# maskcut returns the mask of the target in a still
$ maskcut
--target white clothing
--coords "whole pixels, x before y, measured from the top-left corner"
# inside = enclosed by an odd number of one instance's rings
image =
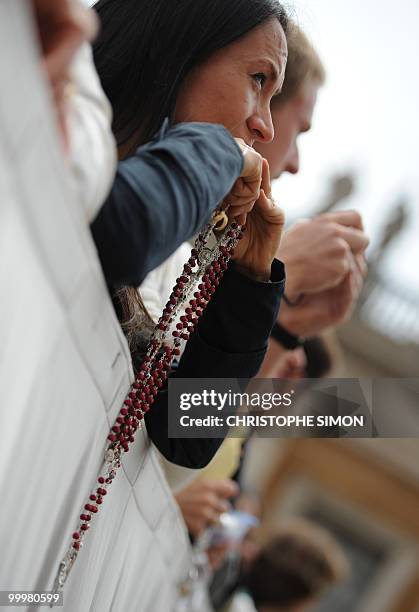
[[[147,275],[139,289],[143,302],[152,318],[156,323],[160,317],[178,277],[182,274],[183,264],[189,259],[192,246],[185,242],[165,261],[158,267]]]
[[[62,158],[47,91],[38,68],[39,60],[27,2],[4,0],[0,3],[0,81],[3,89],[0,98],[0,282],[2,289],[0,304],[0,590],[51,590],[58,565],[71,540],[83,504],[95,484],[109,429],[120,409],[132,377],[129,350],[110,301],[87,222],[93,209],[81,202]],[[171,610],[177,595],[177,583],[184,577],[189,559],[189,546],[185,529],[155,454],[144,431],[130,450],[93,524],[65,587],[63,612],[158,612]]]
[[[230,604],[227,609],[228,612],[257,612],[253,601],[251,597],[247,593],[243,592],[237,592],[233,597]]]

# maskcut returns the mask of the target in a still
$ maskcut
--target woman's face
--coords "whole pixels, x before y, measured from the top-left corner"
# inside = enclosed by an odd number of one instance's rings
[[[174,123],[192,121],[216,123],[224,125],[234,137],[241,138],[251,147],[256,142],[270,142],[274,135],[270,106],[271,98],[281,90],[284,79],[287,55],[286,37],[278,20],[272,18],[239,40],[216,52],[203,64],[191,71],[181,88],[174,113]]]

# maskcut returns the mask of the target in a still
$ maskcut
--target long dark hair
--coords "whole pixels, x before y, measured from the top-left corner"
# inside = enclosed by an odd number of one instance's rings
[[[207,59],[216,51],[227,46],[267,20],[276,17],[286,32],[288,20],[285,10],[277,0],[100,0],[94,7],[101,19],[101,31],[94,45],[94,60],[103,87],[113,107],[114,119],[113,127],[119,146],[139,134],[133,148],[151,139],[166,116],[170,117],[174,109],[179,89],[188,73]]]
[[[95,6],[101,22],[100,34],[93,47],[95,65],[105,92],[110,100],[113,110],[113,130],[119,147],[125,145],[124,149],[130,154],[140,145],[150,140],[159,128],[164,118],[172,115],[180,88],[189,72],[210,57],[213,53],[235,41],[271,18],[277,18],[285,32],[288,22],[286,12],[278,0],[99,0]],[[151,329],[149,318],[136,289],[124,288],[117,291],[122,325],[128,337],[132,351],[142,351],[144,347],[144,329]]]

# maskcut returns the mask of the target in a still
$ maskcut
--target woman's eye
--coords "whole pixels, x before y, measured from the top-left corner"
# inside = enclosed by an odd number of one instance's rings
[[[263,73],[257,73],[253,75],[252,74],[253,79],[259,84],[262,89],[267,79],[267,78],[265,74]]]

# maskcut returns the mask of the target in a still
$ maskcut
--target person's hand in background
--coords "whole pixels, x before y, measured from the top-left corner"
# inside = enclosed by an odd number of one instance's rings
[[[362,288],[365,272],[365,265],[360,263],[360,259],[352,256],[351,269],[337,286],[315,293],[304,295],[297,305],[291,307],[283,302],[279,316],[279,322],[289,332],[297,336],[310,337],[314,336],[349,319],[358,299]]]
[[[213,572],[218,569],[222,566],[222,565],[226,555],[230,548],[229,544],[221,544],[219,545],[215,545],[209,548],[206,552],[208,559],[209,564]]]
[[[238,486],[233,480],[214,480],[196,479],[175,494],[175,498],[183,517],[189,531],[194,537],[198,537],[208,526],[216,524],[219,518],[220,514],[229,510],[231,506],[228,500],[237,495],[238,491]]]
[[[70,67],[76,53],[84,41],[92,40],[98,31],[98,22],[94,12],[86,8],[77,0],[32,0],[33,8],[39,35],[42,54],[41,64],[45,71],[50,83],[57,113],[59,126],[65,147],[67,142],[67,137],[65,123],[65,107],[66,91],[69,81]]]
[[[265,359],[259,372],[257,377],[264,378],[269,378],[287,380],[304,378],[306,374],[307,359],[303,348],[301,347],[291,350],[287,350],[274,339],[270,338]]]
[[[296,303],[291,307],[284,299],[278,318],[279,323],[289,332],[298,336],[311,337],[327,329],[345,321],[349,318],[359,297],[367,270],[364,253],[370,241],[364,231],[361,216],[354,210],[326,213],[311,220],[295,224],[285,235],[277,255],[285,262],[287,277],[286,298]]]
[[[282,358],[277,365],[277,371],[273,377],[273,378],[286,379],[299,379],[304,378],[307,361],[303,347],[298,347],[298,348],[284,352]]]
[[[363,229],[362,218],[356,211],[349,210],[328,213],[320,215],[312,219],[298,222],[286,231],[280,245],[277,255],[285,264],[287,276],[286,295],[292,302],[302,295],[313,294],[339,286],[354,266],[353,261],[355,256],[358,261],[358,267],[362,266],[363,256],[369,240]]]

